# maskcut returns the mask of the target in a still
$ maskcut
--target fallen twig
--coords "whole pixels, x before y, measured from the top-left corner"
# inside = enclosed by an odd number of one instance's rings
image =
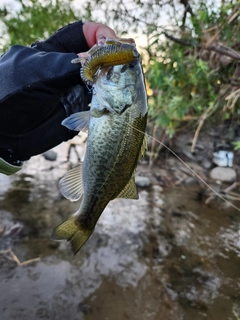
[[[234,183],[223,190],[223,192],[227,193],[234,189],[236,187],[240,184],[240,182],[234,182]]]
[[[205,204],[209,204],[211,200],[213,200],[215,197],[215,195],[212,195],[206,199]]]
[[[173,182],[173,186],[177,186],[181,184],[181,183],[187,179],[187,177],[186,176],[182,176],[182,177],[178,179],[174,184]]]
[[[240,183],[236,183],[237,184],[236,185],[235,184],[235,183],[233,184],[231,186],[220,192],[218,193],[221,194],[226,199],[234,201],[240,201],[240,194],[233,192],[229,191],[233,188],[237,185],[238,184]],[[212,200],[217,197],[215,196],[217,195],[211,194],[207,200],[206,199],[205,204],[207,204]],[[235,185],[234,187],[233,185],[234,185]]]
[[[8,260],[16,262],[17,265],[20,266],[26,265],[34,262],[40,261],[40,258],[37,258],[31,259],[21,262],[20,261],[16,255],[11,249],[6,249],[8,250],[4,250],[0,251],[0,254],[4,255]]]

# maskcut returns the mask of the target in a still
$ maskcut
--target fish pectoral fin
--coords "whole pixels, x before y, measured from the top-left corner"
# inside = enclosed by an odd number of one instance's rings
[[[82,230],[78,222],[75,217],[72,217],[67,220],[54,229],[52,236],[52,239],[57,240],[65,240],[70,241],[71,245],[74,255],[78,252],[91,235],[93,231],[93,230]]]
[[[139,162],[144,155],[148,149],[148,136],[149,135],[145,134],[141,148],[139,155],[139,158],[138,160]]]
[[[88,129],[90,117],[90,111],[81,111],[83,112],[78,112],[71,115],[65,119],[63,120],[61,124],[71,130],[77,131],[81,131],[86,132]]]
[[[117,197],[118,198],[137,199],[139,198],[137,189],[134,178],[133,176],[125,187],[119,194]]]
[[[82,163],[80,163],[80,164],[67,172],[64,176],[59,182],[60,191],[65,198],[71,201],[76,201],[80,199],[84,192],[83,188],[82,177]]]

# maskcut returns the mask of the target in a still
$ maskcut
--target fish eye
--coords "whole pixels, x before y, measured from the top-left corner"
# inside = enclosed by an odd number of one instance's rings
[[[129,63],[128,67],[131,69],[135,67],[137,63],[137,61],[131,61],[133,62]]]
[[[120,71],[122,73],[123,73],[128,69],[133,69],[136,65],[137,64],[136,61],[133,61],[133,62],[126,64],[123,65]]]

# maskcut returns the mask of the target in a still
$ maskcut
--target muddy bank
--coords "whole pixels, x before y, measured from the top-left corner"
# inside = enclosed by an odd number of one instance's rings
[[[34,320],[42,319],[61,320],[65,319],[104,320],[140,319],[147,320],[164,319],[169,320],[240,319],[240,234],[239,230],[240,216],[239,212],[220,201],[212,201],[207,205],[198,200],[201,186],[191,183],[176,183],[181,177],[175,179],[176,174],[165,176],[165,181],[171,181],[167,187],[162,188],[160,170],[164,170],[157,166],[149,170],[147,165],[143,163],[138,169],[138,174],[148,176],[151,180],[151,186],[146,189],[139,189],[139,200],[116,199],[109,204],[102,215],[92,236],[79,253],[74,258],[67,242],[56,243],[50,240],[52,229],[75,211],[79,204],[67,201],[60,195],[57,182],[67,169],[68,164],[63,163],[66,158],[66,147],[60,146],[57,163],[49,162],[40,156],[31,160],[23,171],[13,177],[0,177],[0,221],[6,228],[0,238],[0,289],[0,308],[1,320],[23,319]],[[40,257],[39,261],[30,261],[26,265],[18,266],[9,252],[9,248],[21,262]],[[7,237],[7,232],[17,223],[22,225],[21,233]],[[57,166],[52,170],[48,170],[52,165]]]

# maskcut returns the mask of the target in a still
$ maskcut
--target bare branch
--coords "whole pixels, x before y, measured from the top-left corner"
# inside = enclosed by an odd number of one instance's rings
[[[194,14],[190,5],[188,1],[186,0],[180,0],[180,3],[184,5],[185,8],[182,20],[182,28],[184,28],[187,15],[187,13],[190,13],[191,16],[194,16]]]
[[[180,0],[180,3],[184,5],[185,9],[185,13],[190,13],[192,17],[193,15],[194,17],[194,14],[190,5],[188,1],[189,0]]]
[[[206,46],[201,44],[197,44],[193,45],[192,44],[191,42],[182,40],[174,37],[170,35],[165,32],[162,33],[167,37],[165,38],[167,38],[177,43],[185,46],[194,47],[205,50],[217,52],[218,53],[229,57],[235,60],[240,60],[240,54],[236,51],[230,48],[223,45],[218,44],[216,45],[213,44],[213,45]]]

